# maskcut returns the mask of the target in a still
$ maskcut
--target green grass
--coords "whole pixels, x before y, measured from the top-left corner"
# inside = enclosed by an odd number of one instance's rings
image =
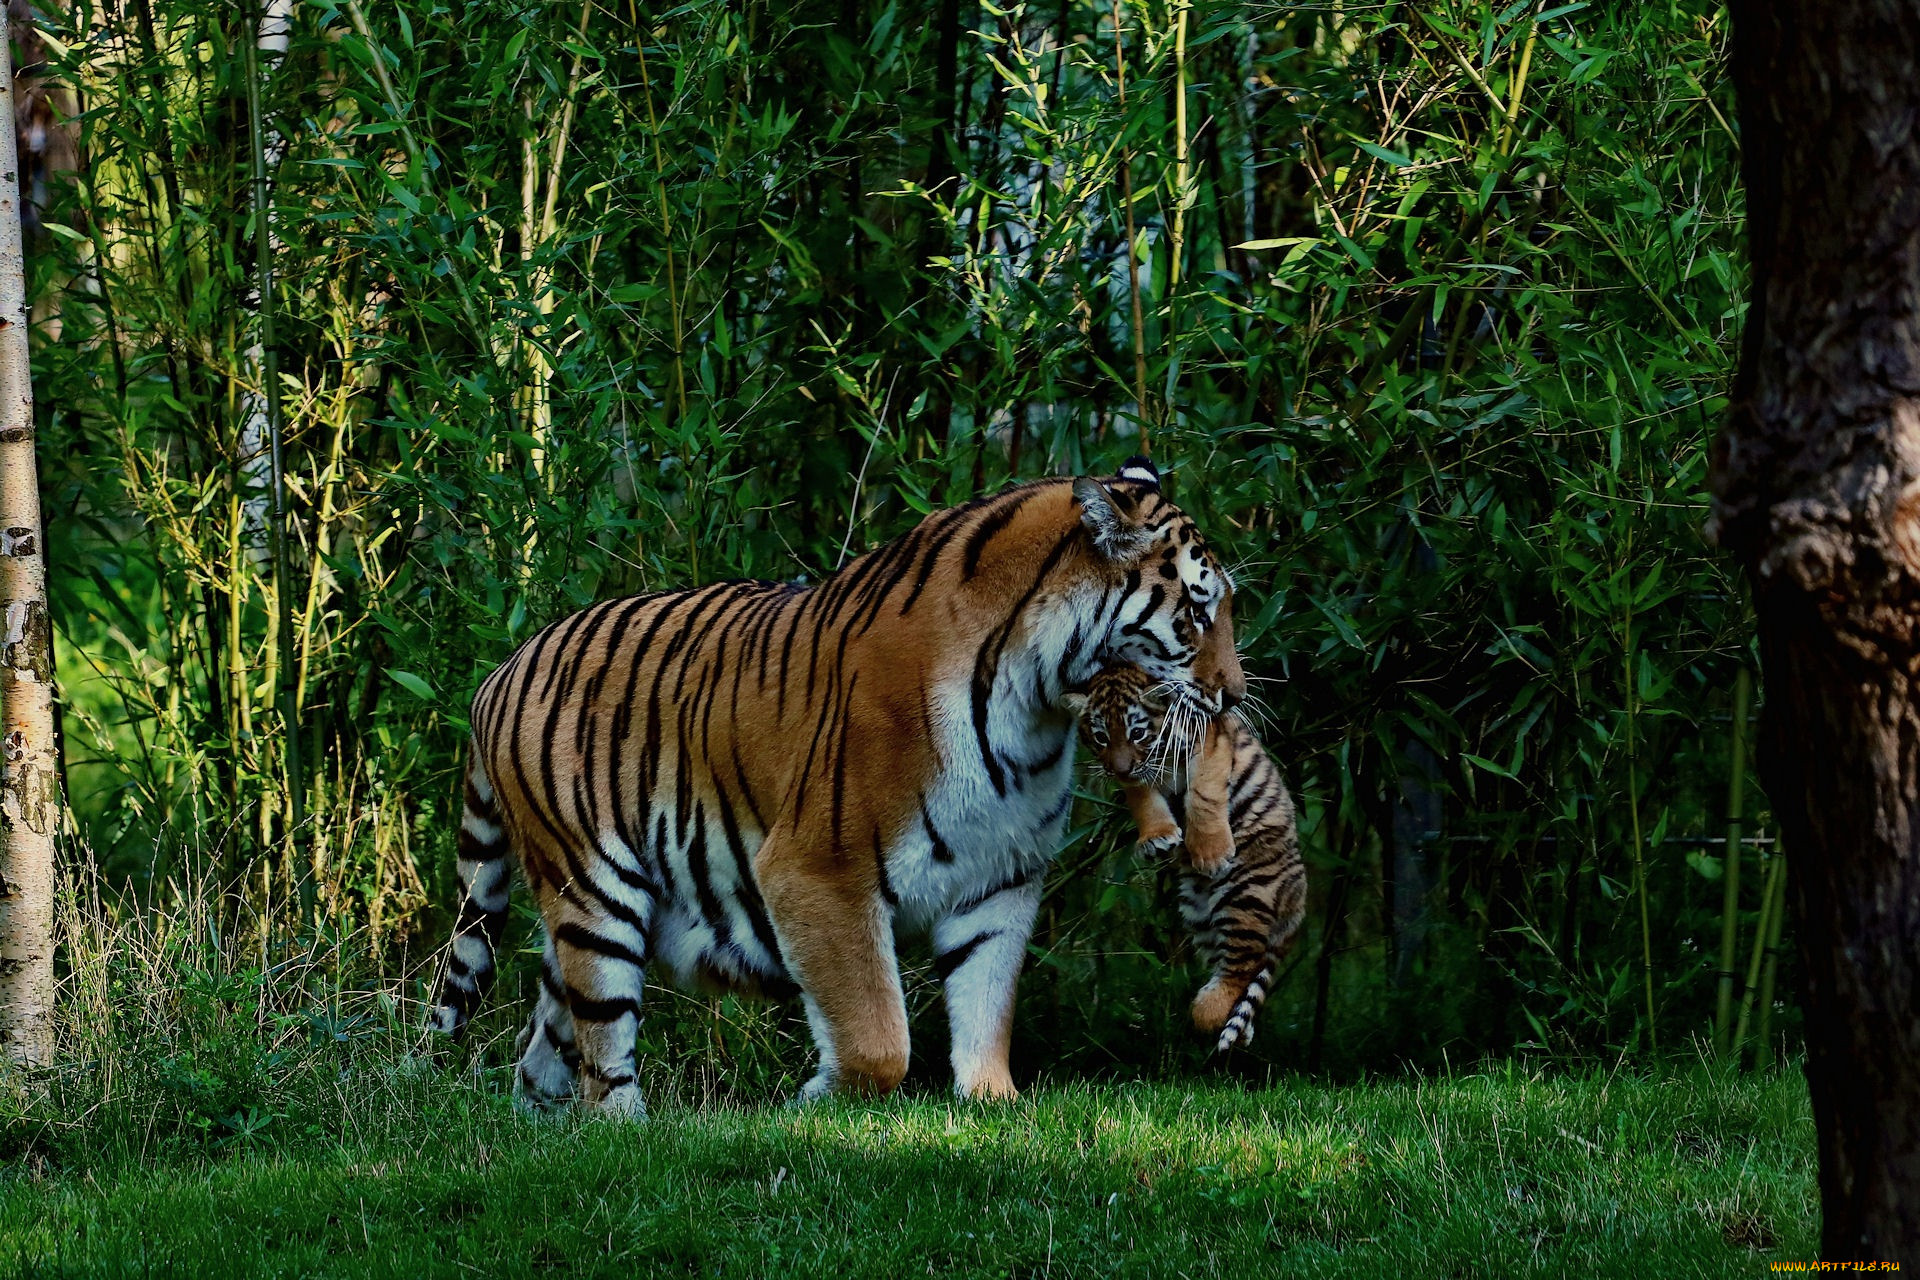
[[[1513,1066],[1456,1078],[1333,1086],[1296,1079],[1253,1090],[1223,1084],[1040,1085],[1012,1107],[972,1107],[926,1097],[810,1109],[661,1106],[640,1126],[525,1117],[474,1077],[378,1066],[310,1073],[307,1101],[261,1126],[228,1124],[225,1137],[194,1140],[168,1093],[126,1091],[139,1100],[27,1132],[25,1112],[12,1117],[13,1164],[0,1179],[0,1274],[27,1276],[447,1276],[545,1273],[586,1276],[1176,1276],[1761,1275],[1769,1258],[1812,1257],[1816,1229],[1811,1126],[1798,1073],[1735,1079],[1699,1070],[1661,1077],[1535,1075]]]

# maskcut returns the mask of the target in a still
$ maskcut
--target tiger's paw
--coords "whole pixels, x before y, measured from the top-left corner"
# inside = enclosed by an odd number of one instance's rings
[[[535,1051],[524,1054],[516,1067],[513,1094],[515,1106],[524,1113],[539,1115],[556,1113],[574,1100],[576,1087],[576,1074],[559,1054],[552,1051],[543,1040],[535,1047]]]
[[[636,1083],[626,1082],[609,1089],[599,1098],[583,1100],[582,1106],[585,1115],[593,1119],[636,1123],[644,1121],[647,1117],[644,1101]]]
[[[1014,1102],[1019,1098],[1019,1092],[1013,1084],[1009,1075],[1002,1071],[995,1073],[985,1074],[969,1082],[956,1081],[955,1092],[960,1099],[973,1102],[994,1103]]]
[[[803,1107],[830,1097],[834,1091],[834,1080],[824,1071],[817,1074],[805,1082],[790,1101],[788,1105],[795,1108]]]

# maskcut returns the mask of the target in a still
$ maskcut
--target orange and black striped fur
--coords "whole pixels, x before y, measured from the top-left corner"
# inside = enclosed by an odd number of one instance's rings
[[[1064,705],[1081,716],[1085,733],[1103,768],[1120,780],[1143,846],[1155,853],[1184,844],[1180,883],[1180,912],[1212,974],[1191,1007],[1197,1028],[1218,1035],[1218,1052],[1251,1038],[1253,1020],[1273,983],[1278,964],[1296,940],[1305,911],[1306,883],[1291,795],[1274,762],[1242,718],[1230,711],[1195,714],[1163,697],[1163,683],[1135,665],[1120,663],[1102,668],[1082,698],[1071,694]]]
[[[517,1089],[536,1105],[570,1098],[612,1115],[642,1112],[634,1052],[645,969],[685,986],[801,996],[821,1061],[802,1094],[891,1091],[905,1074],[909,1049],[895,933],[929,936],[949,1013],[956,1088],[964,1096],[1012,1096],[1008,1046],[1014,984],[1069,805],[1074,723],[1058,703],[1111,659],[1129,660],[1214,706],[1231,705],[1245,690],[1233,644],[1230,584],[1189,518],[1162,496],[1152,467],[1136,460],[1117,477],[1040,480],[937,514],[812,587],[741,581],[600,603],[540,631],[483,682],[476,696],[459,869],[466,893],[433,1021],[448,1032],[465,1026],[492,975],[513,852],[540,906],[546,935],[539,998],[521,1042]]]

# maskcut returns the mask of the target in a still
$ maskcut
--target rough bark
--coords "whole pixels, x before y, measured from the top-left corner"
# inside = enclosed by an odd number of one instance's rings
[[[52,921],[55,836],[60,806],[54,727],[50,621],[46,605],[44,542],[38,499],[23,271],[21,211],[10,48],[0,39],[0,1043],[11,1060],[32,1065],[50,1062],[53,1052],[52,1006],[54,990]]]
[[[1920,8],[1900,0],[1850,0],[1812,7],[1789,0],[1734,0],[1733,71],[1740,99],[1752,271],[1752,302],[1729,416],[1714,454],[1712,535],[1741,560],[1755,596],[1766,690],[1760,764],[1788,849],[1794,930],[1803,961],[1807,1072],[1817,1127],[1825,1257],[1920,1264],[1920,753],[1920,267]]]

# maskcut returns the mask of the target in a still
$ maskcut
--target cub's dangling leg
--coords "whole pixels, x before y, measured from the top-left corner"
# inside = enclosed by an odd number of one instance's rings
[[[1185,803],[1187,855],[1194,869],[1212,876],[1235,855],[1235,841],[1231,826],[1231,791],[1234,773],[1234,738],[1217,717],[1206,726],[1201,747],[1189,765],[1189,785]]]

